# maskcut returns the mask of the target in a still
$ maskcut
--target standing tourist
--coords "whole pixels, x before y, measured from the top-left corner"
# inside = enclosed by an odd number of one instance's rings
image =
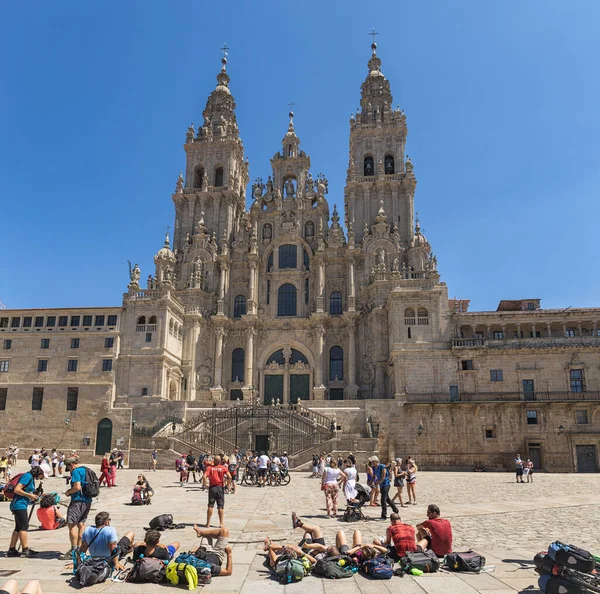
[[[64,468],[65,466],[65,457],[64,453],[60,450],[58,457],[58,467],[59,477],[62,477]]]
[[[402,493],[404,485],[404,481],[406,477],[405,467],[403,467],[402,460],[401,458],[396,458],[395,462],[393,463],[391,468],[392,472],[393,482],[394,487],[398,490],[392,499],[392,501],[398,500],[401,507],[407,507],[403,502],[402,497]]]
[[[52,476],[56,478],[56,474],[58,462],[58,456],[57,452],[55,448],[53,448],[51,454],[51,458]]]
[[[64,495],[72,497],[67,510],[67,520],[71,549],[60,558],[64,560],[70,560],[72,557],[72,552],[80,548],[86,520],[90,511],[92,499],[84,495],[83,486],[87,483],[86,476],[86,467],[81,465],[78,457],[74,456],[66,459],[66,470],[71,472],[71,488],[66,491]]]
[[[231,478],[228,483],[228,492],[234,494],[236,490],[236,484],[238,469],[238,460],[237,455],[238,451],[237,448],[230,457],[228,461],[228,468]]]
[[[267,478],[267,471],[270,464],[270,460],[268,456],[262,451],[261,454],[258,458],[258,486],[262,487],[266,486]]]
[[[312,460],[312,473],[311,477],[314,478],[318,477],[319,456],[315,453],[313,453]]]
[[[389,468],[385,465],[379,462],[378,458],[375,456],[371,458],[371,464],[373,471],[376,486],[379,488],[381,497],[381,506],[382,508],[381,519],[387,520],[387,506],[389,505],[392,509],[394,513],[398,514],[398,508],[390,498],[389,496],[389,492],[391,485],[391,478]]]
[[[124,452],[120,450],[117,453],[117,460],[118,464],[117,468],[120,469],[124,469],[123,460],[124,462]]]
[[[118,461],[118,454],[116,448],[111,452],[109,459],[110,474],[111,482],[111,486],[116,486],[116,480]]]
[[[357,493],[356,486],[357,478],[357,473],[350,459],[345,460],[345,467],[343,471],[346,478],[344,485],[344,494],[346,499],[348,503],[352,500],[356,499]]]
[[[370,500],[370,506],[377,506],[380,504],[377,500],[379,494],[379,490],[376,479],[373,472],[372,463],[374,457],[371,457],[365,466],[367,477],[367,486],[371,487]]]
[[[15,522],[15,527],[12,533],[9,548],[6,555],[8,557],[19,557],[17,556],[29,557],[37,554],[37,552],[29,548],[28,541],[29,516],[27,510],[30,503],[37,501],[38,496],[35,492],[35,479],[42,479],[44,476],[44,472],[39,466],[35,466],[29,472],[25,472],[20,478],[18,483],[15,488],[13,498],[10,505],[10,509],[13,514]],[[20,554],[16,548],[17,543],[20,541],[22,549]]]
[[[520,456],[521,455],[517,453],[514,462],[515,463],[516,481],[518,483],[524,483],[523,478],[523,468],[524,464]]]
[[[104,481],[108,489],[111,485],[111,480],[109,460],[109,453],[105,453],[105,454],[101,462],[100,470],[101,474],[99,481],[101,487]]]
[[[339,493],[338,480],[342,473],[337,467],[337,462],[332,459],[329,466],[323,470],[321,488],[325,494],[327,513],[327,517],[337,517],[338,501],[338,491]]]
[[[417,505],[416,494],[416,476],[418,469],[416,464],[411,458],[407,461],[406,480],[408,496],[408,504],[412,503],[413,505]]]
[[[209,528],[214,506],[216,502],[218,512],[220,529],[224,527],[224,483],[226,478],[230,480],[231,476],[227,468],[221,464],[221,458],[217,455],[214,459],[214,465],[209,467],[207,471],[209,487],[206,528]]]
[[[8,458],[5,454],[0,460],[0,477],[5,478],[6,478],[6,474],[8,465]]]
[[[155,448],[152,452],[151,457],[151,462],[152,466],[151,467],[154,472],[156,471],[157,465],[157,451]]]
[[[198,483],[196,476],[196,459],[191,449],[186,457],[186,462],[188,474],[187,475],[186,482],[189,482],[190,474],[193,474],[194,483]]]
[[[533,477],[534,467],[533,463],[530,458],[527,458],[525,463],[524,464],[524,474],[526,475],[527,479],[527,483],[532,482],[533,482]]]

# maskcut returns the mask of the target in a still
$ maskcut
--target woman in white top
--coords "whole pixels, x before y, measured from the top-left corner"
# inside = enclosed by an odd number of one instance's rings
[[[345,462],[345,468],[343,472],[345,477],[344,486],[344,494],[347,501],[353,500],[357,498],[356,482],[357,472],[355,468],[352,464],[351,460],[347,459]]]
[[[342,472],[337,467],[337,462],[333,459],[329,466],[324,469],[322,476],[322,484],[321,489],[325,492],[327,511],[328,517],[336,517],[337,515],[339,486],[338,485],[338,480],[342,476]]]

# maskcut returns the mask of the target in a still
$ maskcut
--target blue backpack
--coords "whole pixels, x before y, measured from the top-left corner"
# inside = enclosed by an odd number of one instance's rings
[[[183,563],[194,566],[198,570],[199,574],[201,569],[206,569],[211,570],[211,564],[207,561],[201,559],[190,553],[182,553],[175,559],[175,563]]]
[[[390,579],[394,576],[393,565],[393,561],[384,557],[377,557],[363,562],[361,566],[361,572],[367,575],[373,579]]]

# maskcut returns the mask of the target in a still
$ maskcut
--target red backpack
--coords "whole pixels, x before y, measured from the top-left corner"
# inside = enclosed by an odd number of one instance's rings
[[[15,495],[15,489],[19,482],[21,478],[25,473],[19,473],[8,482],[5,486],[3,492],[4,497],[9,500],[13,499]]]

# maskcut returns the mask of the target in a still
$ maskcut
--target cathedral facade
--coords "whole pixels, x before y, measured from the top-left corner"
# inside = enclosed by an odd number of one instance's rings
[[[187,160],[172,195],[175,209],[174,231],[154,257],[155,269],[144,279],[136,263],[121,307],[53,310],[7,310],[0,312],[0,419],[6,415],[0,445],[72,447],[96,456],[115,446],[130,450],[132,426],[165,427],[174,419],[189,422],[211,414],[215,433],[215,411],[239,404],[302,405],[311,419],[327,432],[331,422],[338,439],[322,447],[346,451],[375,443],[383,458],[412,454],[423,468],[510,468],[515,452],[532,457],[536,468],[561,471],[598,471],[600,467],[600,308],[543,309],[539,298],[500,301],[496,311],[469,312],[469,300],[449,299],[446,284],[440,280],[436,258],[415,217],[416,176],[406,152],[407,124],[404,112],[396,108],[373,43],[357,112],[350,120],[350,147],[343,209],[331,200],[326,176],[311,171],[311,159],[301,148],[292,113],[280,147],[271,160],[272,175],[254,180],[248,209],[249,166],[239,132],[225,59],[203,113],[203,124],[188,127],[184,147]],[[275,422],[262,437],[277,444],[279,428]],[[229,444],[254,447],[255,436],[248,433],[248,443]]]

